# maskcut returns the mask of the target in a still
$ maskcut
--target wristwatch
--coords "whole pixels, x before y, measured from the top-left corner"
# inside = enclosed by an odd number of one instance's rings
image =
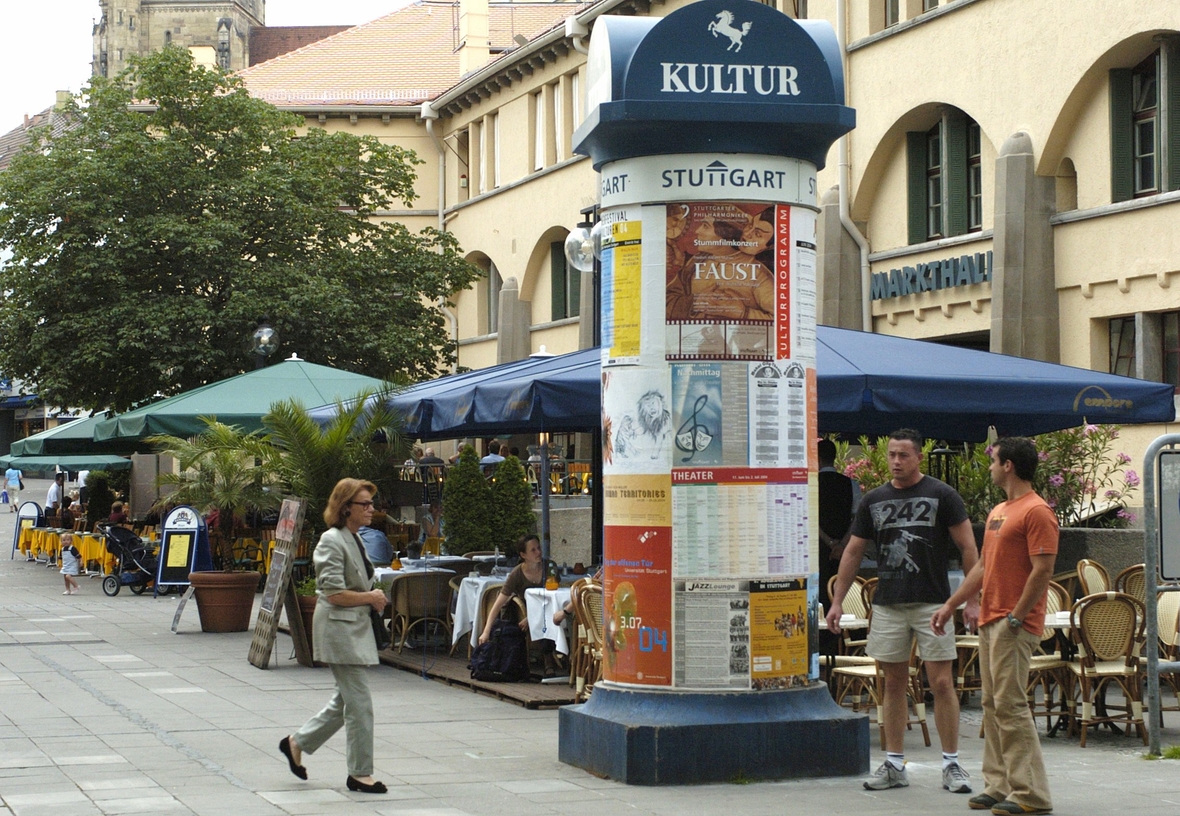
[[[1022,627],[1022,621],[1014,616],[1014,614],[1008,613],[1006,617],[1007,622],[1010,628],[1014,630],[1018,629]]]

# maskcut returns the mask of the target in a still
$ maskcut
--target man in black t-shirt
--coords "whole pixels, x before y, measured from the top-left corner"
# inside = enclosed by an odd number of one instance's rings
[[[841,562],[827,618],[828,629],[838,634],[843,600],[852,583],[868,543],[876,544],[879,582],[873,600],[873,615],[866,652],[880,663],[885,683],[884,699],[877,715],[884,724],[886,760],[864,785],[870,791],[909,786],[903,755],[910,653],[915,636],[934,697],[935,719],[943,750],[943,788],[955,793],[971,793],[967,775],[958,762],[959,707],[952,670],[956,650],[953,630],[938,637],[929,626],[930,616],[951,596],[947,571],[952,546],[957,547],[964,572],[969,572],[979,558],[973,533],[961,496],[946,484],[920,473],[923,439],[915,430],[903,429],[891,433],[887,447],[891,481],[867,493],[860,503]],[[979,618],[978,600],[972,599],[964,608],[964,620],[972,629]]]

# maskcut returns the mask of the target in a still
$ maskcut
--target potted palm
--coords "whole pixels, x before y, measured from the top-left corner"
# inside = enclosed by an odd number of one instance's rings
[[[194,588],[202,629],[208,632],[246,631],[249,626],[254,597],[262,575],[254,570],[238,570],[232,551],[236,522],[246,511],[272,509],[280,504],[280,494],[273,489],[273,481],[251,453],[258,438],[210,418],[201,418],[207,427],[199,436],[188,439],[165,435],[150,437],[147,441],[178,461],[179,472],[160,476],[159,485],[174,488],[157,502],[157,508],[163,510],[165,505],[189,504],[205,514],[217,510],[217,539],[220,543],[213,559],[223,569],[190,573],[189,581]]]

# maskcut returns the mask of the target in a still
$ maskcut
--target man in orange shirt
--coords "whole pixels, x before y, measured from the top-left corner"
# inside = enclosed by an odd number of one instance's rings
[[[982,592],[979,649],[985,743],[982,765],[985,791],[969,800],[969,808],[1000,814],[1045,814],[1052,808],[1038,734],[1026,698],[1030,659],[1043,634],[1047,587],[1053,573],[1058,545],[1058,524],[1055,514],[1030,485],[1039,459],[1033,441],[1023,438],[1004,438],[992,446],[990,472],[993,481],[1008,497],[988,515],[981,558],[952,597],[931,618],[931,629],[941,635],[958,605]]]

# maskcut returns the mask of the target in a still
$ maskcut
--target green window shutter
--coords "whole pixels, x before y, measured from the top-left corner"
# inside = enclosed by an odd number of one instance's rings
[[[947,235],[952,236],[964,234],[968,231],[968,201],[967,132],[968,118],[962,111],[952,110],[947,113],[945,121],[944,140],[945,171],[947,175]]]
[[[562,259],[565,264],[566,262],[569,285],[569,312],[568,317],[580,316],[580,280],[581,272],[575,267],[569,266],[565,259],[564,252],[564,248],[562,245]]]
[[[1112,69],[1109,73],[1109,80],[1111,131],[1111,192],[1112,202],[1130,200],[1134,193],[1133,124],[1132,73],[1131,69]]]
[[[1168,161],[1168,178],[1163,180],[1166,192],[1180,189],[1180,44],[1173,40],[1168,42],[1163,51],[1164,61],[1164,69],[1167,73],[1166,80],[1166,99],[1162,100],[1161,120],[1166,116],[1167,142],[1162,147]]]
[[[926,211],[927,207],[926,190],[926,132],[907,132],[906,137],[907,159],[908,213],[908,243],[913,244],[927,241]]]
[[[566,262],[564,252],[564,243],[554,241],[551,245],[551,320],[559,320],[569,316],[566,312]]]

